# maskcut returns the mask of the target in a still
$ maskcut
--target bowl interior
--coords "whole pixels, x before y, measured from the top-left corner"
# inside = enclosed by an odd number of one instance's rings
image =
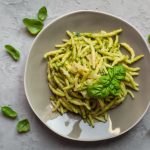
[[[106,139],[114,137],[119,135],[125,132],[135,125],[142,117],[148,107],[149,103],[150,92],[148,91],[150,88],[150,82],[149,78],[150,74],[150,70],[149,63],[150,57],[148,49],[144,41],[140,35],[132,26],[118,18],[103,13],[88,11],[81,11],[73,13],[64,16],[56,20],[47,26],[37,37],[33,43],[27,62],[26,66],[25,77],[25,87],[26,93],[29,103],[33,110],[40,119],[43,122],[52,130],[62,136],[76,140],[91,141]],[[83,122],[80,118],[70,114],[66,114],[62,116],[56,113],[52,113],[51,110],[50,100],[49,98],[51,93],[48,87],[47,80],[47,62],[43,59],[43,55],[50,50],[54,50],[54,45],[60,43],[61,43],[62,39],[66,38],[66,30],[81,32],[94,32],[102,30],[111,31],[119,28],[123,28],[123,32],[120,36],[120,40],[129,43],[133,47],[137,55],[140,54],[144,54],[146,57],[134,65],[141,67],[140,76],[135,79],[140,85],[140,91],[135,93],[135,100],[133,100],[128,96],[121,106],[114,109],[109,112],[110,116],[107,123],[96,123],[94,128],[89,127],[88,124],[83,123]]]

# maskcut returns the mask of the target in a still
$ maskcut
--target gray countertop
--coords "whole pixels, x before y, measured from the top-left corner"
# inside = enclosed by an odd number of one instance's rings
[[[29,52],[30,46],[34,38],[27,33],[23,25],[22,20],[25,17],[35,17],[39,8],[44,5],[47,7],[49,14],[48,18],[45,23],[46,24],[52,20],[66,13],[80,9],[84,10],[86,9],[97,10],[109,13],[120,17],[133,24],[142,34],[146,39],[148,34],[150,33],[150,0],[0,0],[0,105],[11,105],[19,114],[18,120],[22,118],[29,118],[31,125],[31,131],[25,134],[19,135],[15,130],[17,121],[4,118],[0,113],[0,150],[58,150],[82,149],[95,150],[150,150],[150,109],[146,114],[139,124],[127,133],[117,138],[110,140],[99,142],[89,143],[81,142],[77,142],[65,139],[55,134],[42,124],[34,114],[28,104],[25,94],[23,81],[24,71],[26,59]],[[18,62],[14,62],[8,55],[5,51],[4,46],[6,44],[11,44],[16,48],[20,49],[21,53],[21,60]]]

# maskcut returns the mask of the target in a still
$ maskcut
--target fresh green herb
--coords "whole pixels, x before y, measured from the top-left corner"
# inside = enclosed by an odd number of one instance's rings
[[[121,80],[124,80],[125,78],[126,72],[125,68],[121,65],[117,65],[112,68],[108,69],[108,73],[107,75],[101,76],[97,82],[93,84],[88,87],[87,92],[90,97],[95,97],[93,98],[100,97],[104,98],[111,95],[115,96],[119,95],[120,91],[120,84]]]
[[[37,15],[38,19],[33,19],[25,18],[24,17],[23,22],[29,32],[33,35],[37,35],[42,29],[44,25],[43,22],[46,18],[47,16],[47,10],[45,6],[41,7],[43,8],[39,8],[41,9],[39,10]]]
[[[150,44],[150,33],[148,36],[148,41]]]
[[[16,61],[18,61],[20,58],[20,52],[12,46],[10,45],[5,45],[6,50],[9,55]]]
[[[44,6],[39,10],[38,14],[38,18],[40,21],[44,21],[46,19],[47,15],[47,10],[45,6]]]
[[[17,112],[13,110],[13,109],[8,106],[3,106],[2,105],[1,110],[4,116],[8,117],[9,118],[13,118],[13,119],[17,117]]]
[[[79,32],[75,32],[75,34],[78,38],[80,35],[80,33]]]
[[[27,28],[30,33],[34,35],[38,34],[42,29],[44,25],[41,21],[34,19],[32,19],[24,18],[23,21],[24,24]]]
[[[30,125],[28,119],[24,119],[20,121],[17,123],[17,131],[20,133],[24,133],[29,131],[30,129]]]

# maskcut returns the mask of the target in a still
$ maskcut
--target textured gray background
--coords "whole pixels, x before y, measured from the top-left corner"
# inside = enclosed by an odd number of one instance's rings
[[[46,24],[57,17],[68,12],[81,9],[89,9],[98,10],[110,13],[118,16],[133,24],[142,34],[146,40],[148,32],[150,34],[150,0],[0,0],[0,105],[11,105],[19,114],[18,119],[25,118],[27,117],[30,121],[31,125],[31,131],[28,133],[20,135],[16,133],[15,127],[17,121],[11,120],[4,118],[0,113],[0,150],[58,150],[56,149],[63,150],[77,149],[98,150],[98,149],[105,150],[149,150],[150,144],[150,109],[139,124],[126,134],[117,138],[111,140],[99,142],[91,143],[84,143],[76,142],[64,139],[56,135],[42,124],[33,113],[29,106],[25,95],[23,81],[23,77],[25,64],[27,56],[28,55],[30,46],[34,38],[27,33],[22,23],[22,19],[25,17],[35,17],[38,10],[41,6],[46,5],[48,10],[49,14],[48,18],[45,23]],[[11,44],[17,48],[21,50],[21,60],[18,62],[14,62],[6,53],[4,47],[5,44]]]

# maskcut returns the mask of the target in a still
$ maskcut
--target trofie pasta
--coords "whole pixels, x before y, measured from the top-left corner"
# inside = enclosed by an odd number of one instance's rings
[[[143,57],[143,55],[136,56],[134,51],[132,47],[128,44],[119,42],[119,35],[122,31],[122,29],[118,29],[111,32],[101,31],[97,33],[82,33],[66,31],[69,39],[64,39],[62,44],[56,45],[57,50],[54,50],[46,53],[43,57],[48,59],[48,66],[47,70],[48,74],[48,84],[50,89],[53,94],[50,99],[53,106],[53,111],[57,111],[61,114],[68,112],[71,112],[80,115],[84,121],[88,123],[90,126],[94,127],[94,122],[99,121],[103,122],[107,121],[108,115],[108,110],[112,109],[122,103],[127,95],[128,94],[134,99],[134,95],[131,90],[132,89],[138,91],[140,86],[135,82],[134,77],[140,74],[139,73],[140,67],[131,67],[131,63],[132,64],[137,61]],[[126,50],[129,54],[124,54],[122,50]]]

